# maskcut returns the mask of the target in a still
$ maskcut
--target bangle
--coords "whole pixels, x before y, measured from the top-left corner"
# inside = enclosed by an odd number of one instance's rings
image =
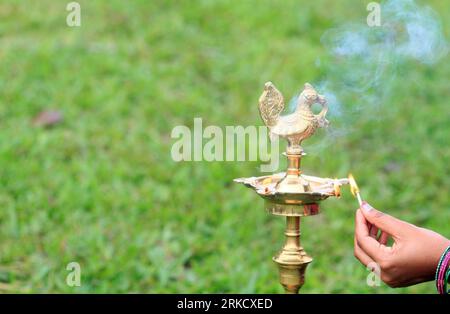
[[[450,294],[450,289],[447,289],[447,285],[449,281],[450,277],[450,267],[448,267],[445,277],[444,286],[444,291],[446,294]]]
[[[448,291],[447,290],[447,283],[449,279],[450,275],[450,271],[449,267],[450,261],[450,246],[448,246],[441,256],[436,270],[436,274],[435,278],[437,291],[441,294],[446,294],[450,292]]]

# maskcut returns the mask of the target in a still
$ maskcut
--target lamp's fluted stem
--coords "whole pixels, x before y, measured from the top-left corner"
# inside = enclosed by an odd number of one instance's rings
[[[286,216],[286,228],[285,232],[286,240],[284,246],[277,256],[274,257],[274,261],[278,264],[280,278],[280,282],[283,286],[285,290],[285,293],[296,294],[304,283],[304,274],[307,266],[312,260],[312,258],[308,256],[300,244],[300,217],[296,216]]]

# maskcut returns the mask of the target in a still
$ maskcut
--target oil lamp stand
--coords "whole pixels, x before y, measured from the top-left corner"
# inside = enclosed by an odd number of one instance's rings
[[[303,204],[299,204],[293,201],[293,204],[281,204],[266,199],[266,209],[272,214],[286,217],[285,243],[281,250],[277,255],[273,257],[273,261],[278,265],[280,283],[284,288],[286,294],[297,294],[304,283],[305,273],[307,266],[313,260],[305,251],[301,245],[300,238],[301,234],[300,229],[300,218],[305,216],[314,215],[319,213],[319,207],[317,203]],[[288,160],[288,166],[285,177],[276,185],[276,188],[293,193],[301,189],[306,192],[311,190],[310,182],[302,177],[300,168],[301,162],[301,157],[305,154],[301,151],[297,153],[285,153]]]
[[[284,101],[281,94],[272,83],[268,82],[260,99],[259,106],[261,116],[264,122],[274,134],[286,139],[288,143],[285,155],[288,161],[287,171],[266,176],[243,178],[233,180],[251,188],[261,197],[265,200],[265,208],[270,214],[286,217],[285,243],[280,252],[272,260],[278,265],[280,282],[287,293],[297,294],[304,282],[306,268],[313,259],[307,255],[300,243],[300,217],[319,214],[319,202],[324,200],[331,196],[340,196],[340,186],[348,183],[348,179],[332,179],[304,175],[301,170],[301,159],[305,154],[300,144],[305,139],[314,134],[316,128],[328,125],[325,116],[327,110],[325,98],[317,93],[310,84],[305,84],[305,88],[299,97],[296,111],[289,117],[279,115],[284,107]],[[317,115],[312,114],[311,107],[317,101],[323,106],[322,112]]]

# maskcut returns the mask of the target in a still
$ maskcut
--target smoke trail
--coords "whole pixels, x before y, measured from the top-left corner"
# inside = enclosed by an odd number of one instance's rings
[[[381,3],[381,25],[373,27],[367,25],[365,15],[361,23],[351,22],[329,30],[323,34],[321,41],[329,55],[325,61],[317,60],[316,66],[324,68],[326,75],[321,81],[315,83],[319,92],[326,95],[329,103],[332,128],[328,133],[327,142],[331,143],[338,137],[349,132],[349,123],[345,123],[344,119],[350,119],[360,112],[376,108],[386,102],[391,92],[392,83],[396,78],[396,70],[404,63],[413,60],[428,65],[433,65],[447,55],[448,48],[438,16],[430,7],[418,5],[414,0],[389,0]]]

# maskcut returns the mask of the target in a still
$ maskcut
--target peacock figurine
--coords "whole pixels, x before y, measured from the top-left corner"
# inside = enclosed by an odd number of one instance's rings
[[[272,82],[265,83],[263,92],[259,99],[259,109],[261,117],[264,123],[270,129],[270,135],[272,139],[277,136],[288,139],[287,154],[302,154],[301,142],[314,134],[317,128],[328,126],[329,122],[325,117],[328,109],[327,102],[324,96],[318,94],[311,84],[306,83],[303,90],[297,100],[296,110],[292,113],[287,115],[280,115],[285,107],[284,99],[282,95]],[[314,114],[311,107],[316,103],[320,104],[323,108],[319,114]]]

